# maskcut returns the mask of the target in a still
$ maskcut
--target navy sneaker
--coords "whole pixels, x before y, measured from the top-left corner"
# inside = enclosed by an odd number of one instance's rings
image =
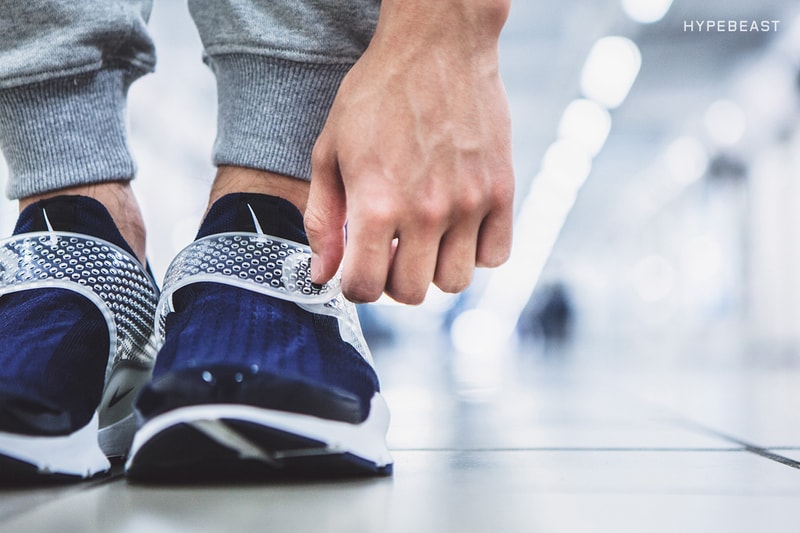
[[[134,405],[141,421],[127,465],[127,474],[133,480],[170,480],[268,478],[277,475],[385,475],[391,472],[392,460],[385,442],[389,416],[353,304],[343,298],[336,282],[320,286],[310,283],[310,254],[300,212],[285,200],[260,194],[234,194],[223,197],[212,206],[194,242],[177,256],[167,273],[158,311],[157,328],[163,337],[151,385],[145,387]]]
[[[0,242],[0,482],[22,479],[82,479],[109,471],[109,458],[125,456],[136,428],[131,404],[139,388],[150,380],[155,354],[153,326],[158,294],[151,275],[137,260],[106,209],[94,199],[76,196],[61,196],[32,204],[21,213],[12,237]]]

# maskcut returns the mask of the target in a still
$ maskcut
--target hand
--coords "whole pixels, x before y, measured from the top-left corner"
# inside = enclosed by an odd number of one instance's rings
[[[506,96],[498,73],[497,38],[508,10],[486,10],[486,0],[404,0],[400,2],[384,0],[379,24],[369,48],[344,79],[313,153],[311,189],[304,221],[312,250],[312,277],[317,284],[329,281],[342,263],[342,288],[346,297],[356,302],[374,301],[384,292],[401,303],[421,304],[432,281],[445,292],[460,292],[470,284],[475,266],[494,267],[504,262],[510,252],[514,179],[510,151],[510,121]]]

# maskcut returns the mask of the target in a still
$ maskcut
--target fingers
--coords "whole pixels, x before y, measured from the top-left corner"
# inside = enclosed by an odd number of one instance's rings
[[[351,215],[349,219],[347,241],[343,262],[342,289],[346,298],[359,303],[376,301],[384,292],[398,302],[413,305],[422,303],[432,282],[444,292],[457,293],[466,289],[471,283],[475,266],[497,266],[507,260],[511,244],[511,208],[491,212],[483,218],[478,214],[429,225],[413,223],[396,230],[396,218],[388,208],[380,209],[373,200],[372,208]]]
[[[439,246],[439,235],[405,235],[401,233],[388,276],[385,291],[387,295],[399,302],[411,305],[420,305],[424,300],[436,269]]]
[[[342,290],[346,298],[357,303],[373,302],[379,298],[386,287],[390,265],[395,252],[393,242],[395,232],[394,225],[383,215],[377,212],[376,216],[353,214],[348,222],[347,243],[342,266]]]
[[[470,283],[476,266],[495,267],[507,260],[511,246],[512,208],[494,210],[481,220],[467,219],[447,226],[443,234],[440,228],[424,228],[412,226],[404,230],[396,229],[395,219],[385,210],[374,207],[366,212],[352,214],[348,223],[347,242],[345,247],[343,228],[345,217],[345,202],[340,192],[341,186],[329,178],[317,179],[311,189],[306,217],[306,227],[314,255],[312,259],[312,278],[315,283],[323,283],[331,279],[342,262],[342,290],[347,299],[359,303],[376,301],[384,292],[398,302],[414,305],[421,304],[432,282],[444,292],[457,293],[466,289]],[[319,213],[330,213],[327,218]],[[327,190],[334,191],[325,196]]]
[[[447,293],[459,293],[466,289],[471,282],[476,264],[476,252],[480,223],[465,223],[450,229],[441,239],[435,273],[433,281],[438,288]]]
[[[478,234],[476,258],[476,267],[494,268],[501,265],[508,260],[512,247],[513,213],[513,177],[505,189],[496,194],[496,200],[493,207],[482,221]]]
[[[305,227],[312,253],[311,266],[312,282],[320,284],[327,282],[336,274],[343,257],[345,245],[346,197],[335,157],[324,149],[324,145],[318,143],[312,158],[312,178],[307,206],[304,216]]]
[[[389,215],[378,217],[351,218],[348,224],[348,236],[343,267],[342,289],[347,298],[358,303],[375,301],[383,292],[400,303],[415,305],[422,304],[432,281],[443,291],[454,293],[464,291],[471,281],[476,263],[476,254],[480,222],[465,222],[454,225],[442,235],[442,226],[411,225],[404,230],[395,230]]]

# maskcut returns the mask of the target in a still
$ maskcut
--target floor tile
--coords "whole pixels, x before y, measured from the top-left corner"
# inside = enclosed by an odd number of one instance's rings
[[[690,428],[695,424],[711,431],[762,447],[800,446],[800,412],[795,407],[800,401],[800,371],[789,369],[765,369],[756,367],[720,371],[656,373],[640,374],[629,380],[631,390],[643,400],[654,406],[660,406],[678,418],[684,418]]]
[[[744,452],[560,452],[442,453],[414,454],[412,458],[399,453],[391,522],[394,531],[720,531],[790,531],[796,526],[792,511],[781,508],[800,492],[800,472]],[[753,528],[758,524],[769,524],[771,529]]]
[[[44,487],[38,486],[25,486],[21,487],[12,485],[0,486],[0,524],[4,523],[9,518],[35,509],[43,504],[89,488],[93,484],[89,483],[76,485],[71,484],[65,485],[57,485]]]
[[[655,410],[633,412],[628,404],[611,401],[598,390],[594,396],[585,394],[582,402],[571,403],[566,393],[561,393],[562,403],[557,402],[558,394],[551,398],[543,398],[543,394],[506,394],[490,402],[480,403],[463,402],[452,396],[420,390],[404,390],[387,388],[386,395],[392,409],[392,423],[389,436],[390,445],[394,448],[406,449],[563,448],[722,448],[739,447],[734,443],[688,426]]]
[[[506,354],[479,363],[486,372],[475,372],[476,378],[493,373],[480,395],[465,394],[458,380],[457,355],[438,349],[435,342],[418,342],[413,345],[375,353],[384,381],[384,393],[392,411],[392,423],[389,436],[390,446],[402,449],[572,448],[643,448],[716,449],[742,446],[688,422],[682,411],[670,408],[648,397],[640,383],[627,383],[625,373],[587,371],[569,364],[553,365],[525,354]],[[666,387],[669,382],[657,381],[658,386]]]
[[[170,531],[344,531],[351,532],[532,531],[563,532],[588,531],[796,531],[796,518],[793,503],[800,495],[800,472],[746,452],[590,452],[546,451],[482,452],[396,452],[397,466],[394,478],[333,483],[281,483],[261,485],[209,487],[133,487],[120,480],[63,497],[6,523],[7,530],[32,531],[99,531],[160,533]]]

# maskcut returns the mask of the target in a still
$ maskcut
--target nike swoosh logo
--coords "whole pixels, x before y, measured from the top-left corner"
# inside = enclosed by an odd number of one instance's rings
[[[48,232],[52,233],[55,231],[51,223],[47,214],[46,210],[43,208],[42,210],[45,223],[47,227]],[[49,241],[50,246],[57,246],[58,240],[55,235],[51,235]]]
[[[249,203],[248,202],[247,206],[251,214],[255,229],[256,230],[254,231],[260,235],[264,235],[264,232],[252,207],[251,207]]]
[[[49,232],[53,232],[55,230],[54,229],[50,221],[45,209],[43,208],[42,210],[45,223]]]
[[[111,408],[113,407],[129,394],[134,391],[135,387],[131,387],[123,391],[125,392],[120,393],[120,388],[117,388],[113,394],[108,404],[108,407]]]

